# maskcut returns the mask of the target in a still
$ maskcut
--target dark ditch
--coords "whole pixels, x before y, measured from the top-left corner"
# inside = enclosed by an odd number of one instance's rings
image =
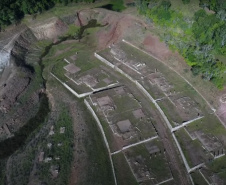
[[[40,93],[40,104],[39,109],[36,115],[30,119],[27,123],[16,132],[13,137],[7,139],[1,142],[0,143],[0,160],[8,157],[25,144],[27,139],[33,131],[34,131],[44,122],[50,111],[50,109],[47,95],[44,93]],[[40,66],[41,70],[41,74],[44,88],[46,88],[46,81],[42,74],[43,71],[45,66],[42,62],[43,58],[47,55],[52,47],[61,43],[64,41],[71,39],[76,39],[70,36],[64,36],[66,37],[61,37],[60,40],[47,46],[42,54],[39,59],[38,62]],[[100,27],[106,26],[98,23],[97,24],[97,20],[93,19],[89,21],[87,25],[81,26],[80,31],[79,29],[78,37],[77,39],[81,39],[83,36],[85,30],[89,28]],[[30,69],[32,71],[31,72],[35,73],[34,69],[32,65],[27,65],[27,64],[23,62],[23,66]]]
[[[114,11],[113,8],[113,4],[106,4],[108,5],[104,5],[97,8],[104,8],[105,9]]]
[[[32,118],[22,127],[14,134],[14,137],[10,138],[7,139],[1,142],[0,143],[0,159],[2,159],[6,158],[11,155],[17,150],[25,144],[26,140],[29,136],[31,132],[32,132],[39,127],[39,125],[45,121],[45,119],[50,111],[48,99],[46,94],[42,93],[40,93],[40,106],[38,111],[36,115]]]
[[[109,24],[107,23],[104,25],[99,24],[96,19],[92,19],[90,20],[89,20],[88,24],[83,26],[80,24],[81,26],[79,30],[78,35],[77,34],[76,39],[80,40],[81,38],[82,40],[83,36],[85,30],[90,28],[103,27]]]

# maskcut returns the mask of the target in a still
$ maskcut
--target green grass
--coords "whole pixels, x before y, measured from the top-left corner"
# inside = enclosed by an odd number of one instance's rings
[[[74,37],[75,36],[78,34],[80,28],[79,27],[74,25],[75,24],[71,24],[71,26],[70,24],[67,32],[66,35]]]
[[[209,134],[217,136],[222,136],[226,135],[226,131],[222,124],[219,121],[215,116],[211,114],[212,115],[208,115],[200,120],[198,120],[192,123],[187,126],[188,131],[192,132],[200,130],[201,131],[205,133],[205,134]]]
[[[89,164],[87,164],[86,174],[86,178],[85,180],[84,178],[82,183],[78,183],[78,185],[98,185],[103,184],[114,185],[113,173],[112,173],[110,161],[108,153],[101,134],[96,122],[90,113],[85,107],[82,100],[81,99],[80,106],[80,107],[84,113],[85,117],[85,121],[88,127],[89,127],[88,136],[84,142],[85,142],[85,146],[88,157],[88,160]]]
[[[151,155],[153,156],[151,158],[150,155],[144,144],[140,145],[138,145],[127,150],[126,151],[126,155],[128,159],[130,159],[138,156],[142,156],[143,159],[144,157],[145,163],[145,164],[150,171],[151,172],[151,176],[156,179],[157,182],[160,182],[167,179],[171,177],[171,173],[166,159],[163,153],[155,155]],[[162,144],[156,140],[149,142],[154,144],[152,145],[157,145],[161,151],[163,149]]]
[[[142,62],[146,63],[147,67],[153,71],[156,69],[163,74],[164,78],[167,80],[170,85],[173,85],[173,88],[171,88],[171,92],[177,92],[189,97],[197,102],[199,107],[201,108],[201,110],[205,111],[209,109],[205,102],[195,90],[185,81],[177,74],[166,66],[166,65],[146,54],[132,47],[125,43],[120,43],[120,47],[127,55],[128,60],[138,60]],[[133,56],[131,56],[131,53],[133,53]],[[151,91],[151,90],[152,89],[148,90]]]
[[[184,129],[181,129],[175,133],[176,136],[183,152],[188,163],[190,167],[193,167],[203,162],[209,161],[207,160],[212,157],[211,156],[207,151],[205,151],[202,147],[202,145],[198,139],[194,140],[191,140],[191,139],[185,131]],[[196,158],[195,160],[192,158]]]
[[[68,80],[66,76],[64,75],[66,72],[67,71],[63,68],[69,63],[67,63],[63,60],[58,61],[55,65],[54,65],[52,69],[52,73],[57,76],[60,80],[64,81],[64,82]]]
[[[111,0],[112,8],[112,10],[120,12],[126,9],[126,7],[124,5],[124,0]]]
[[[208,184],[202,176],[198,171],[194,171],[196,172],[192,172],[191,174],[193,181],[195,185],[208,185]]]
[[[225,183],[226,179],[226,156],[223,156],[223,157],[216,159],[208,164],[208,166],[212,172],[216,174],[223,180],[224,180]]]
[[[140,108],[140,107],[137,101],[136,101],[132,98],[127,95],[129,94],[126,94],[120,97],[118,96],[113,97],[114,104],[115,104],[117,108],[116,109],[116,113],[122,113],[126,111],[135,109]]]
[[[174,122],[175,122],[179,124],[180,125],[183,121],[183,120],[180,116],[180,114],[176,111],[176,107],[167,99],[164,99],[158,102],[158,103],[161,108],[169,120],[172,126],[173,127],[178,126],[173,123]]]
[[[53,144],[52,148],[50,149],[47,148],[47,143],[45,143],[44,151],[46,156],[60,157],[60,161],[55,161],[54,158],[51,162],[47,163],[43,163],[39,166],[42,170],[40,172],[40,176],[43,180],[48,181],[50,185],[53,184],[59,185],[64,184],[68,184],[68,181],[70,173],[71,168],[71,164],[73,157],[73,140],[74,136],[72,124],[72,120],[68,107],[67,108],[64,104],[60,105],[60,113],[57,121],[54,126],[54,130],[55,134],[51,137],[48,138],[47,142]],[[51,165],[56,165],[56,164],[60,166],[60,172],[58,178],[55,180],[51,180],[49,170]],[[64,134],[60,134],[60,129],[61,127],[65,127],[65,132]],[[58,147],[57,144],[62,142],[62,146]]]
[[[112,156],[115,170],[117,182],[118,185],[138,185],[135,178],[132,173],[124,156],[122,153],[118,153],[118,154]]]
[[[76,74],[76,80],[78,77],[78,75],[81,75],[86,72],[100,66],[101,63],[93,56],[93,49],[89,47],[89,46],[82,42],[78,43],[76,42],[68,43],[62,42],[61,44],[55,45],[51,48],[49,52],[44,59],[43,62],[46,68],[50,68],[49,70],[45,70],[44,72],[44,76],[47,77],[47,76],[51,70],[53,74],[57,76],[60,80],[66,83],[74,90],[78,93],[82,93],[91,91],[92,90],[83,84],[79,86],[75,84],[75,83],[71,81],[64,75],[67,71],[63,68],[68,64],[64,60],[65,58],[69,61],[74,64],[82,70],[77,73]],[[77,52],[77,58],[74,62],[70,57],[76,54]],[[63,51],[61,50],[65,50],[65,52],[61,53],[57,55],[56,54],[57,51]],[[65,49],[68,49],[66,48],[71,48],[66,51]]]
[[[78,10],[86,8],[92,8],[102,6],[109,3],[109,0],[104,0],[106,1],[102,1],[93,3],[70,3],[66,6],[63,6],[60,4],[55,5],[53,8],[38,15],[37,16],[35,20],[32,20],[32,17],[34,16],[26,15],[25,17],[22,21],[23,23],[30,24],[31,20],[33,21],[31,22],[36,22],[38,23],[54,17],[63,18],[67,16],[69,16],[75,14]]]

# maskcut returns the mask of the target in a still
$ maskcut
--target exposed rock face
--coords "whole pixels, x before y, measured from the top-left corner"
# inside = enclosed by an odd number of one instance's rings
[[[31,29],[36,37],[36,38],[40,40],[45,39],[55,39],[60,35],[66,32],[68,27],[63,21],[57,18],[52,18],[50,19],[49,19],[44,23],[36,25],[32,27],[31,28]]]
[[[0,112],[3,113],[7,113],[8,111],[13,105],[17,100],[19,95],[25,91],[25,90],[29,84],[30,83],[30,79],[28,78],[21,78],[19,84],[17,78],[13,77],[8,85],[6,83],[3,88],[4,88],[5,93],[3,93],[3,94],[0,101]]]
[[[3,50],[0,52],[0,73],[4,68],[4,67],[8,65],[9,64],[10,54],[10,53]]]
[[[11,67],[11,74],[8,79],[5,79],[4,83],[0,83],[1,84],[0,91],[0,128],[2,131],[0,135],[0,140],[5,139],[3,138],[9,137],[22,126],[32,117],[36,114],[39,106],[39,93],[37,89],[32,92],[27,92],[29,88],[32,81],[34,80],[35,76],[34,72],[33,67],[29,66],[26,61],[26,57],[33,45],[37,40],[37,39],[29,28],[27,28],[14,40],[14,45],[11,51],[11,59],[12,63],[17,64],[13,67]],[[40,85],[40,89],[42,88]]]
[[[61,20],[57,18],[52,18],[40,24],[37,24],[30,28],[23,26],[17,33],[16,29],[5,39],[6,41],[10,40],[10,42],[3,44],[0,48],[6,48],[7,59],[9,59],[9,53],[10,55],[11,64],[16,64],[13,66],[9,67],[7,77],[3,79],[0,78],[0,141],[6,138],[11,136],[15,132],[22,126],[27,123],[29,119],[36,115],[39,107],[39,93],[43,88],[43,84],[36,85],[36,88],[33,88],[34,81],[37,77],[34,69],[31,64],[39,61],[40,52],[38,47],[36,47],[37,40],[48,39],[57,39],[59,35],[61,35],[66,32],[68,27],[66,23]],[[37,56],[34,52],[38,52]],[[32,55],[36,55],[35,57],[31,57]]]
[[[37,40],[37,39],[30,29],[27,29],[21,34],[20,35],[15,42],[15,44],[11,52],[12,59],[18,67],[19,66],[26,66],[25,59],[27,54],[30,49],[32,44],[34,44]]]

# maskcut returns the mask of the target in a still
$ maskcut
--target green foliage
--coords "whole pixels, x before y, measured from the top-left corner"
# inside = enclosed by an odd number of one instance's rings
[[[149,4],[147,0],[142,0],[144,1],[140,0],[137,0],[136,3],[136,5],[138,9],[139,13],[143,15],[144,13],[145,15],[148,8],[148,4]],[[152,4],[151,1],[150,4]]]
[[[71,24],[70,26],[69,24],[69,27],[68,31],[66,35],[69,36],[76,38],[78,35],[80,30],[81,29],[73,24]]]
[[[30,134],[32,132],[37,128],[38,128],[41,123],[43,123],[50,110],[49,108],[48,99],[46,95],[42,93],[40,101],[40,106],[38,111],[36,115],[32,118],[22,127],[14,134],[14,137],[12,137],[1,142],[0,141],[0,146],[3,150],[0,151],[0,159],[3,159],[9,156],[23,145]]]
[[[183,4],[189,4],[190,2],[190,0],[182,0]]]
[[[112,8],[112,10],[120,12],[124,10],[126,7],[124,5],[124,1],[122,0],[111,0]]]
[[[215,173],[219,175],[219,178],[220,176],[225,183],[226,177],[226,156],[224,156],[222,157],[217,159],[209,163],[208,167]]]
[[[200,7],[205,8],[207,8],[216,12],[220,11],[221,10],[226,10],[226,1],[224,0],[200,0]]]
[[[170,1],[165,0],[163,1],[162,2],[160,6],[162,9],[163,7],[163,9],[168,11],[171,5]]]
[[[96,1],[94,0],[1,0],[0,3],[0,31],[6,27],[6,26],[17,22],[22,18],[23,18],[25,14],[30,14],[41,13],[53,7],[54,7],[55,4],[59,3],[65,5],[66,5],[71,2],[75,2],[76,3],[81,2],[92,3]]]
[[[173,50],[177,50],[185,59],[188,65],[192,67],[191,69],[194,75],[200,75],[203,79],[211,81],[219,88],[222,88],[224,84],[223,76],[226,69],[225,65],[215,57],[215,54],[226,55],[226,12],[221,10],[216,14],[212,14],[208,15],[205,10],[202,9],[196,12],[192,18],[189,18],[184,15],[182,11],[174,10],[171,9],[171,3],[168,1],[163,1],[159,2],[153,1],[150,2],[138,0],[136,4],[138,7],[138,11],[156,24],[160,26],[161,30],[164,30],[163,34],[160,35],[167,45]],[[199,2],[203,4],[208,4],[208,6],[213,7],[224,4],[222,1],[203,1]],[[219,8],[215,8],[216,12]]]
[[[122,153],[119,153],[115,155],[112,155],[113,160],[115,169],[116,176],[118,184],[123,185],[138,185],[135,178],[132,173],[124,156]]]
[[[54,128],[55,132],[53,136],[48,139],[48,142],[53,144],[52,148],[51,149],[47,148],[45,148],[45,155],[48,156],[57,157],[61,158],[56,162],[54,160],[47,164],[43,163],[39,165],[41,176],[48,184],[60,185],[61,184],[68,184],[68,180],[70,175],[71,165],[73,158],[73,140],[74,136],[73,129],[73,123],[72,118],[70,114],[69,108],[62,103],[60,106],[61,108],[59,116]],[[60,170],[58,178],[54,180],[51,179],[49,170],[51,165],[59,165]],[[62,127],[66,128],[65,129],[65,133],[59,133]],[[57,146],[58,142],[62,144],[62,146]]]

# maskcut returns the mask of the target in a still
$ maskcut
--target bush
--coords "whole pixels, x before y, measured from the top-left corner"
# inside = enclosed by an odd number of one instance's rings
[[[182,0],[183,4],[189,4],[190,2],[190,0]]]
[[[111,4],[113,5],[112,8],[112,10],[120,12],[124,10],[126,7],[125,8],[123,0],[111,0]]]

